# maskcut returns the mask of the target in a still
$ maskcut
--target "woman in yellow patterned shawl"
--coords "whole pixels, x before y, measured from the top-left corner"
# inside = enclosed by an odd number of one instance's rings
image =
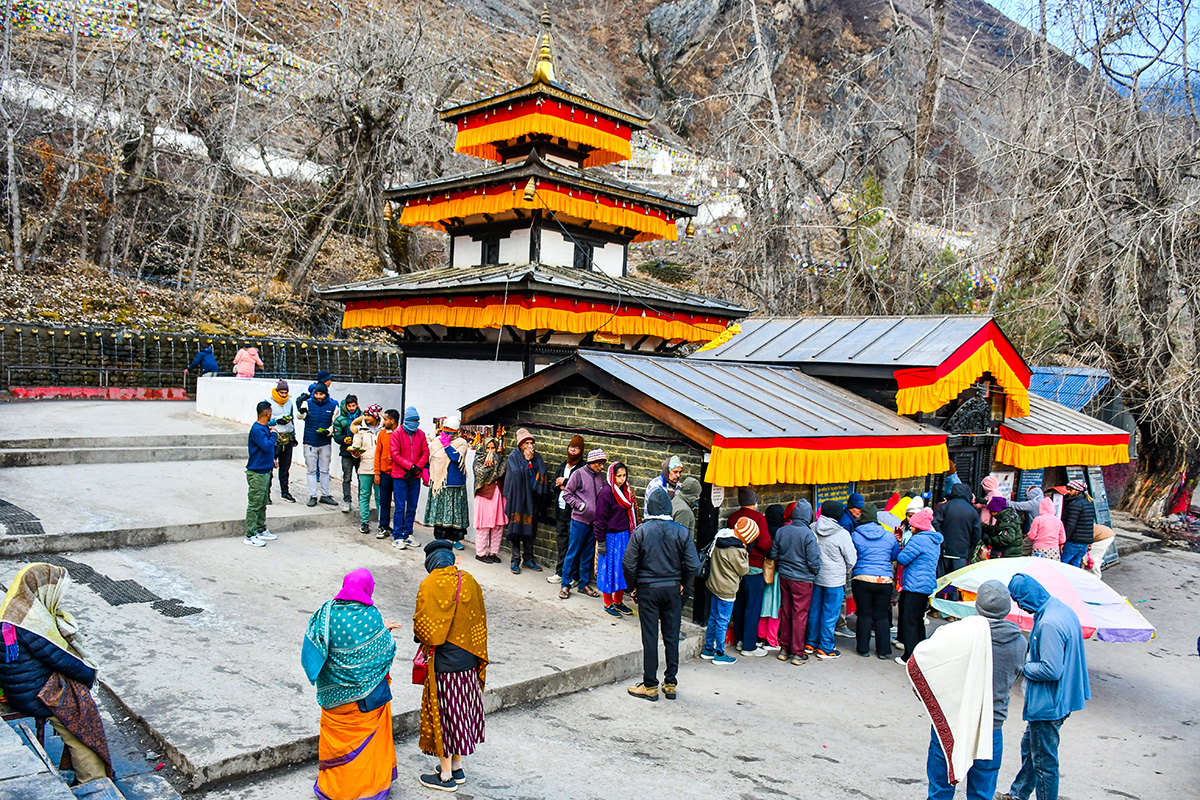
[[[466,780],[461,758],[473,753],[476,746],[484,741],[484,717],[482,697],[488,661],[486,612],[481,588],[473,576],[456,567],[453,549],[450,541],[436,540],[425,546],[427,576],[419,587],[414,618],[414,636],[423,648],[429,666],[421,704],[419,745],[422,752],[439,757],[440,769],[418,778],[425,787],[452,792]]]

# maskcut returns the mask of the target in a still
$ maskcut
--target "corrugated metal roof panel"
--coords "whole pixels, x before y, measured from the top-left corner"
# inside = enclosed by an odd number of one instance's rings
[[[1097,419],[1035,394],[1030,394],[1030,414],[1026,417],[1005,419],[1003,426],[1023,435],[1078,436],[1113,435],[1128,435],[1127,431],[1107,424]]]
[[[1107,386],[1110,380],[1109,374],[1103,370],[1079,368],[1033,367],[1029,392],[1053,401],[1075,411],[1080,411]]]
[[[580,352],[577,357],[643,394],[678,411],[718,435],[732,438],[883,436],[925,436],[943,433],[932,426],[922,425],[831,384],[803,373],[797,368],[621,354]]]
[[[938,366],[966,341],[992,321],[991,317],[978,315],[863,317],[811,317],[750,319],[739,322],[743,331],[719,347],[697,353],[692,358],[736,362],[753,361],[800,365],[837,363],[894,368]]]

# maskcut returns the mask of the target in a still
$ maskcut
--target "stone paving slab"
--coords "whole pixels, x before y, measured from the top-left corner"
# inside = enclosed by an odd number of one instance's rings
[[[0,441],[10,442],[4,446],[22,446],[11,442],[65,438],[99,439],[117,437],[140,437],[164,435],[188,435],[245,433],[248,426],[195,413],[195,402],[163,401],[116,402],[108,401],[31,401],[0,404]]]
[[[67,603],[80,619],[101,670],[100,679],[127,711],[144,722],[192,787],[315,757],[319,710],[298,659],[308,616],[337,590],[344,574],[358,567],[369,567],[377,579],[376,600],[384,615],[405,623],[397,633],[398,655],[392,678],[397,732],[414,731],[421,688],[408,684],[412,614],[417,586],[424,576],[423,551],[396,551],[384,542],[343,528],[286,533],[265,548],[248,548],[235,538],[68,555],[61,562],[79,576]],[[490,627],[489,710],[617,680],[636,672],[641,653],[636,618],[608,618],[598,600],[577,595],[561,602],[543,573],[510,574],[507,564],[484,565],[467,550],[459,552],[461,565],[477,577],[485,589]],[[22,562],[0,559],[0,581],[8,582]],[[171,599],[167,605],[146,598]]]

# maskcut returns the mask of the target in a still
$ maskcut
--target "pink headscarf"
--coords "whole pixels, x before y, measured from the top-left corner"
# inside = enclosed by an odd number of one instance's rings
[[[995,497],[1001,496],[999,493],[999,480],[990,474],[982,479],[981,485],[986,493],[986,497],[983,502],[981,512],[981,522],[985,524],[991,524],[993,519],[993,515],[987,507],[988,503]]]
[[[372,595],[374,587],[374,580],[370,571],[365,568],[361,568],[351,572],[345,576],[341,590],[333,599],[358,602],[368,606],[373,605]]]

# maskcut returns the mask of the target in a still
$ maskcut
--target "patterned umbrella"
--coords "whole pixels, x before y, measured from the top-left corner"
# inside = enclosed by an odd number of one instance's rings
[[[1066,603],[1079,617],[1084,637],[1113,642],[1146,642],[1155,636],[1155,629],[1127,600],[1089,572],[1054,560],[1030,557],[991,559],[978,562],[944,576],[938,581],[935,595],[952,586],[962,594],[962,601],[952,601],[934,596],[932,600],[934,608],[950,616],[961,617],[975,614],[974,597],[981,584],[988,580],[997,580],[1006,585],[1015,574],[1024,573],[1034,578],[1054,597]],[[1033,628],[1033,616],[1020,609],[1014,601],[1008,619],[1027,631]]]

